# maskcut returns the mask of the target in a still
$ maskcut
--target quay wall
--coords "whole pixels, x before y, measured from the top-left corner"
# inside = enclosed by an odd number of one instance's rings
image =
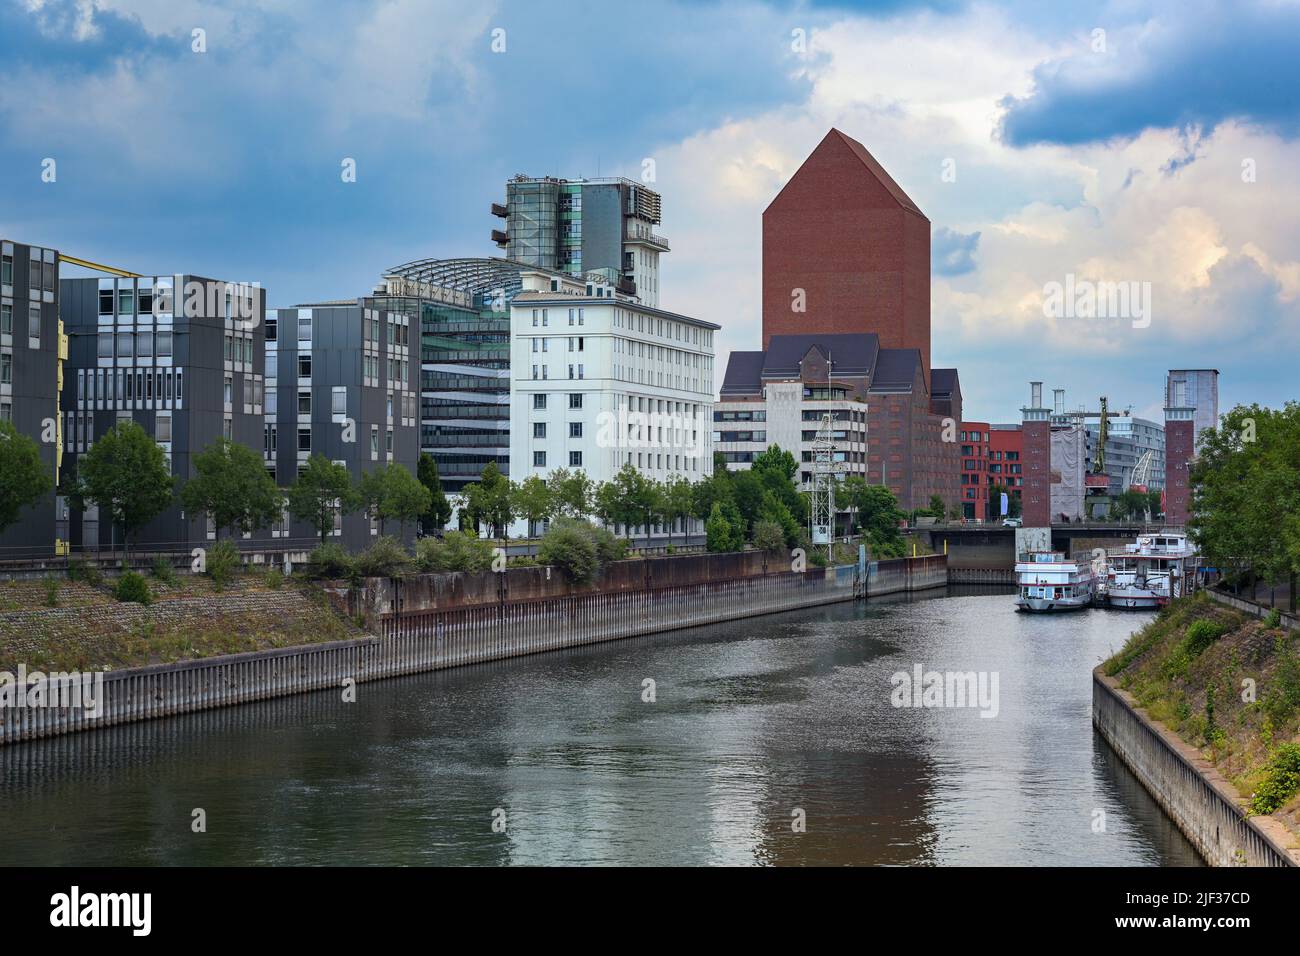
[[[1093,675],[1093,724],[1210,866],[1300,866],[1300,851],[1292,848],[1295,838],[1280,822],[1267,817],[1248,817],[1236,790],[1211,764],[1169,730],[1153,722],[1136,707],[1133,698],[1098,668]]]
[[[104,672],[98,717],[79,707],[0,706],[0,745],[326,689],[340,692],[350,681],[356,683],[579,646],[881,594],[938,587],[946,582],[946,566],[941,555],[871,563],[865,589],[857,564],[678,583],[649,588],[613,587],[549,594],[551,583],[541,576],[531,597],[491,601],[465,599],[483,593],[483,582],[422,582],[418,607],[403,586],[364,590],[378,636]],[[763,567],[762,555],[752,558],[715,567]],[[656,582],[674,578],[657,571]],[[452,597],[441,604],[432,599]]]

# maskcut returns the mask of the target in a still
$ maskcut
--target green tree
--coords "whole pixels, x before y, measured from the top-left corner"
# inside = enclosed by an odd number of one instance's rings
[[[300,470],[297,478],[287,493],[288,508],[292,516],[311,525],[318,532],[322,545],[334,526],[335,516],[355,510],[358,495],[346,467],[331,461],[317,451]]]
[[[836,492],[837,507],[842,508],[849,513],[849,526],[851,532],[857,528],[857,515],[866,496],[867,483],[863,475],[857,474],[849,474],[844,478]]]
[[[443,489],[436,461],[428,452],[421,452],[417,465],[417,478],[430,492],[430,508],[421,518],[422,527],[425,534],[441,534],[451,517],[452,507]]]
[[[547,482],[538,475],[530,475],[521,482],[512,486],[512,510],[515,515],[531,524],[545,521],[553,515],[556,505],[555,497]]]
[[[929,514],[941,521],[944,517],[947,509],[941,497],[937,493],[930,496],[928,510]]]
[[[175,481],[168,469],[162,448],[134,421],[120,421],[93,443],[89,451],[80,456],[76,483],[70,496],[73,507],[83,511],[87,502],[98,506],[121,531],[128,548],[141,528],[164,511],[173,502]],[[258,458],[258,468],[265,475],[264,468]]]
[[[464,489],[465,511],[470,522],[476,527],[481,523],[487,524],[494,538],[508,537],[509,526],[514,517],[511,501],[511,488],[509,480],[500,470],[496,462],[489,462],[484,468],[478,482],[468,484]]]
[[[717,460],[719,456],[715,455],[715,469],[711,475],[692,484],[692,516],[704,522],[710,517],[713,504],[727,500],[734,500],[734,491],[732,483],[732,473],[727,470],[724,464],[721,468],[717,468]]]
[[[595,542],[583,522],[565,518],[554,523],[542,538],[538,551],[538,559],[541,563],[560,567],[570,579],[577,583],[588,584],[594,579],[599,568],[599,556]]]
[[[0,533],[16,522],[24,508],[34,506],[53,490],[53,480],[40,461],[39,445],[29,437],[18,432],[10,421],[0,421]]]
[[[405,541],[405,528],[408,523],[416,522],[429,511],[432,501],[431,491],[400,463],[392,463],[384,471],[381,481],[381,494],[378,505],[381,520],[398,520],[400,537]]]
[[[660,506],[660,500],[657,485],[628,462],[624,465],[611,481],[602,484],[597,492],[597,512],[607,523],[624,525],[626,536],[630,542],[634,526],[644,525],[647,535]]]
[[[572,473],[568,469],[562,468],[552,472],[548,483],[552,490],[555,501],[555,512],[568,517],[582,518],[591,513],[593,506],[594,487],[592,481],[584,471],[575,469]]]
[[[905,549],[899,524],[907,517],[899,507],[897,499],[887,487],[876,485],[868,485],[860,503],[860,525],[875,557],[901,556]]]
[[[182,487],[181,499],[187,511],[193,514],[205,514],[211,517],[219,536],[222,528],[237,533],[248,533],[267,526],[280,517],[284,497],[269,475],[259,453],[248,447],[221,437],[191,459],[195,476]]]
[[[737,514],[735,523],[727,518],[724,512],[724,503],[714,503],[705,525],[707,550],[711,552],[727,552],[740,550],[743,545],[743,534],[737,525],[740,521]],[[733,504],[731,511],[736,512]]]
[[[693,491],[691,483],[682,476],[674,474],[661,486],[662,514],[669,527],[669,539],[671,543],[672,526],[678,521],[688,518],[691,514],[693,506]]]

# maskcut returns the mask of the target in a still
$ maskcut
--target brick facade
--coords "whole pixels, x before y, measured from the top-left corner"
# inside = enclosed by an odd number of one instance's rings
[[[1045,419],[1022,422],[1022,433],[1024,468],[1024,484],[1022,493],[1023,523],[1026,527],[1049,527],[1051,522],[1051,492],[1050,423]]]
[[[918,348],[927,382],[930,370],[930,222],[863,146],[837,130],[831,130],[763,213],[763,345],[766,349],[773,334],[876,332],[882,348]],[[793,310],[796,289],[803,290],[805,312]]]
[[[1175,420],[1166,419],[1165,426],[1166,475],[1165,511],[1166,523],[1173,527],[1185,526],[1189,514],[1190,502],[1189,463],[1194,454],[1196,422],[1190,418]]]

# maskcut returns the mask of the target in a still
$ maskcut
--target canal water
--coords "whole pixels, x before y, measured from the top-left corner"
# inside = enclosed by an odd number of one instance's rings
[[[1198,865],[1194,851],[1090,726],[1090,669],[1124,642],[1146,615],[1096,610],[1053,616],[1016,615],[1010,594],[953,590],[930,597],[843,604],[358,686],[354,703],[325,692],[0,749],[0,814],[5,864],[449,864]],[[922,672],[976,672],[985,700],[903,692],[918,664]]]

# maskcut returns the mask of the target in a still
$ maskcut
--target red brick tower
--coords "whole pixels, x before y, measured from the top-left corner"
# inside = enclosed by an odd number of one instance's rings
[[[1022,521],[1026,528],[1040,528],[1051,527],[1051,440],[1050,409],[1042,407],[1042,382],[1032,382],[1030,407],[1023,408],[1022,434],[1024,470],[1024,483],[1022,491]]]
[[[875,332],[882,348],[914,348],[920,350],[925,382],[930,380],[930,221],[861,144],[832,128],[763,213],[763,348],[774,334]]]
[[[1172,527],[1185,527],[1189,515],[1190,501],[1189,464],[1195,454],[1195,423],[1193,419],[1193,410],[1189,408],[1165,408],[1165,443],[1166,465],[1165,523]]]

